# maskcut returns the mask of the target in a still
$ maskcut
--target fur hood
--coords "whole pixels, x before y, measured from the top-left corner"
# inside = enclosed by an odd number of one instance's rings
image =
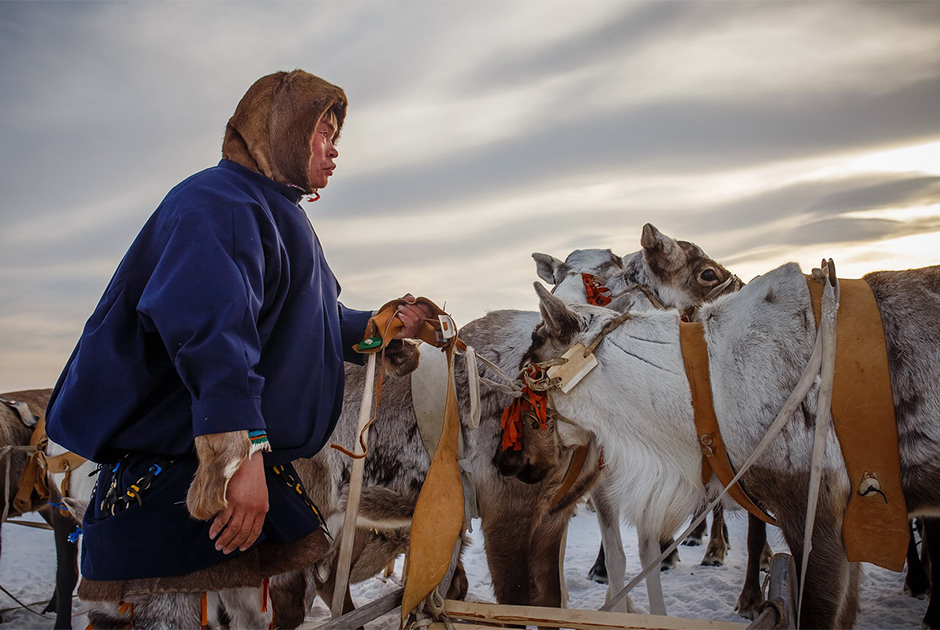
[[[297,187],[307,194],[312,192],[307,169],[310,157],[310,139],[323,114],[332,109],[337,119],[336,141],[345,118],[347,99],[342,89],[300,69],[289,72],[279,72],[262,77],[253,84],[242,98],[227,125],[222,148],[222,157],[259,173],[277,182]]]

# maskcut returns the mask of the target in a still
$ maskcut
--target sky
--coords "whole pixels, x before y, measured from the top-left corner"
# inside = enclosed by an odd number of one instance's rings
[[[536,310],[534,251],[563,258],[575,248],[610,248],[621,255],[638,250],[641,228],[648,221],[670,236],[694,242],[745,280],[793,259],[807,269],[832,256],[842,277],[940,263],[940,2],[590,1],[389,1],[379,2],[0,2],[0,290],[0,392],[53,385],[111,275],[136,234],[169,189],[188,175],[218,163],[225,123],[251,82],[276,70],[304,69],[344,88],[350,103],[334,176],[317,203],[304,203],[351,308],[374,308],[406,292],[427,296],[450,311],[459,325],[501,307]]]

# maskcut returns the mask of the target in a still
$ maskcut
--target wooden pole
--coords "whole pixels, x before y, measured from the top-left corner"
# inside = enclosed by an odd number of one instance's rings
[[[346,511],[342,531],[336,572],[335,588],[331,608],[331,614],[334,619],[342,616],[344,599],[348,585],[355,536],[356,524],[361,493],[364,470],[364,457],[353,459]],[[371,415],[375,375],[376,353],[368,354],[365,385],[361,402],[356,434],[357,438],[353,446],[353,452],[360,456],[363,452],[359,437],[364,444],[367,440],[367,432],[365,428]]]

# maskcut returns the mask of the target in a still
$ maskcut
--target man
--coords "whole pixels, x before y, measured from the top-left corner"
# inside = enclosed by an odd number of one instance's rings
[[[88,323],[55,389],[48,409],[48,433],[54,441],[102,465],[95,492],[84,519],[81,597],[89,603],[91,627],[194,625],[200,602],[203,616],[214,612],[204,592],[219,591],[230,616],[237,607],[232,589],[259,587],[266,578],[311,564],[322,556],[328,546],[314,506],[298,491],[289,461],[313,455],[325,444],[339,415],[343,398],[343,359],[361,362],[351,347],[361,339],[371,312],[348,309],[336,300],[340,290],[299,201],[327,185],[338,155],[336,145],[348,105],[343,90],[301,70],[265,75],[247,91],[227,125],[220,164],[186,179],[169,193],[131,245]],[[410,303],[398,309],[404,326],[398,337],[413,337],[429,311]],[[386,359],[396,365],[413,364],[414,347],[399,340],[388,345]]]

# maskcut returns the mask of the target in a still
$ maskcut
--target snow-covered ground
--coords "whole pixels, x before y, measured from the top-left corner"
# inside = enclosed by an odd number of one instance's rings
[[[731,544],[725,567],[704,567],[699,565],[705,547],[680,547],[681,562],[678,567],[663,574],[663,586],[670,615],[692,618],[748,622],[733,612],[742,581],[745,561],[746,518],[744,511],[727,515]],[[7,524],[3,526],[2,556],[0,560],[0,584],[25,603],[44,601],[51,595],[54,583],[55,559],[51,532]],[[919,627],[927,602],[902,595],[903,575],[866,564],[861,594],[861,613],[856,627],[866,629]],[[565,569],[570,608],[596,609],[603,605],[606,587],[587,580],[586,575],[596,556],[599,538],[595,515],[584,509],[572,520],[569,530]],[[470,583],[469,599],[494,602],[479,527],[475,522],[474,544],[464,556]],[[356,602],[363,603],[399,588],[402,562],[399,558],[395,577],[385,581],[375,578],[354,587],[353,594]],[[44,619],[23,609],[4,613],[4,627],[45,629],[53,627],[53,618]],[[632,528],[624,527],[623,532],[628,554],[628,572],[637,573],[640,567],[635,553],[637,536]],[[314,629],[329,619],[327,607],[318,599],[304,627]],[[397,629],[397,615],[389,615],[367,625],[368,630]],[[645,585],[641,584],[632,595],[638,607],[647,609]],[[768,528],[774,551],[786,550],[777,530]],[[73,608],[78,615],[73,621],[73,628],[84,628],[87,622],[77,601]],[[16,606],[7,595],[0,593],[0,609]]]

